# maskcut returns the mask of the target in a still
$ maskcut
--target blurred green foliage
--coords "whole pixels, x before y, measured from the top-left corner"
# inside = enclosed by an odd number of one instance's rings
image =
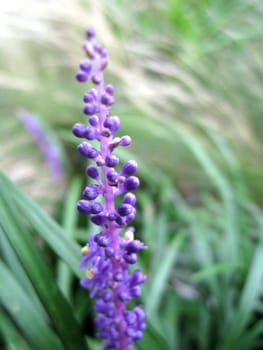
[[[136,346],[142,350],[251,350],[263,348],[262,297],[263,232],[262,199],[263,190],[262,133],[263,42],[262,5],[260,1],[239,0],[227,1],[214,0],[184,1],[180,0],[152,1],[65,1],[65,7],[49,2],[39,2],[34,6],[23,6],[23,0],[13,8],[11,2],[1,9],[0,101],[1,139],[0,168],[5,175],[0,175],[0,347],[4,349],[98,349],[100,342],[96,340],[93,326],[92,302],[77,283],[83,272],[77,268],[80,259],[79,244],[86,244],[90,224],[74,209],[85,180],[83,163],[75,148],[77,141],[70,133],[72,124],[81,120],[81,97],[84,89],[72,79],[81,56],[81,43],[85,27],[91,23],[95,26],[102,41],[110,50],[110,64],[107,80],[116,84],[116,105],[113,112],[121,116],[123,133],[133,136],[133,147],[119,153],[122,160],[133,158],[139,162],[142,187],[138,194],[138,213],[135,224],[137,233],[150,249],[141,254],[140,265],[149,277],[141,298],[148,315],[148,327],[144,339]],[[65,166],[65,177],[58,182],[53,180],[40,152],[17,118],[17,111],[22,108],[37,114],[45,123],[46,130],[60,146]]]

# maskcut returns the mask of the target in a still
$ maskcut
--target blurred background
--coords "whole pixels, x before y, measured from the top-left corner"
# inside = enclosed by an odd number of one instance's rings
[[[0,183],[1,205],[9,210],[0,219],[11,224],[1,226],[0,277],[12,276],[11,286],[24,296],[29,291],[39,316],[30,315],[31,306],[22,312],[23,301],[16,309],[10,309],[10,301],[4,292],[0,293],[1,312],[0,317],[0,343],[3,349],[61,349],[56,345],[38,344],[34,324],[29,335],[22,315],[28,314],[28,323],[41,315],[44,328],[64,344],[64,348],[73,349],[60,333],[55,316],[41,309],[49,308],[35,285],[40,277],[29,269],[37,261],[30,252],[31,245],[43,259],[53,282],[71,306],[69,310],[92,350],[99,347],[92,324],[92,304],[85,291],[79,290],[77,272],[63,264],[61,258],[70,266],[77,265],[77,243],[84,245],[91,227],[74,209],[85,181],[85,164],[76,150],[78,141],[70,134],[73,123],[84,121],[82,113],[82,93],[90,87],[77,83],[74,78],[80,59],[84,57],[81,47],[86,27],[95,26],[100,41],[110,52],[110,62],[105,79],[116,86],[116,102],[111,113],[121,116],[122,134],[132,135],[133,145],[119,154],[123,160],[132,158],[138,160],[142,185],[138,193],[138,213],[135,224],[138,235],[150,249],[141,256],[140,264],[149,277],[141,298],[148,314],[149,324],[145,338],[137,347],[143,350],[154,349],[189,350],[243,350],[263,349],[263,218],[262,214],[263,176],[263,99],[263,2],[254,0],[154,0],[150,1],[100,0],[10,0],[0,2],[0,170],[5,174]],[[41,146],[25,125],[28,116],[33,117],[45,136]],[[13,240],[14,230],[30,232],[25,258],[17,249],[23,242]],[[44,152],[46,143],[51,144],[56,155],[54,159]],[[56,234],[61,238],[63,255],[56,242]],[[62,314],[68,308],[63,304],[56,310]],[[76,244],[71,256],[71,241]],[[18,304],[18,295],[11,301]],[[16,228],[11,227],[16,220]]]

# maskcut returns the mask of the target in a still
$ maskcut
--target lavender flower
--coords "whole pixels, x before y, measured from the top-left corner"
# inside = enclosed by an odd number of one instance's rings
[[[87,175],[94,181],[86,186],[83,192],[85,199],[81,199],[77,205],[79,211],[90,216],[91,221],[100,228],[99,233],[91,233],[88,244],[82,248],[83,259],[79,267],[86,267],[86,277],[81,280],[81,285],[85,288],[89,288],[91,297],[95,296],[96,300],[94,309],[97,314],[95,321],[98,331],[98,336],[105,340],[103,350],[132,350],[132,342],[142,339],[146,318],[142,306],[137,306],[133,309],[127,309],[127,305],[132,299],[140,297],[141,293],[140,286],[147,279],[138,267],[129,274],[129,267],[137,262],[137,253],[146,248],[142,242],[134,238],[134,228],[129,226],[136,214],[136,197],[132,192],[140,185],[139,179],[134,175],[137,170],[137,163],[133,160],[127,161],[118,171],[119,159],[113,152],[117,146],[128,146],[132,139],[128,136],[117,137],[113,135],[120,129],[120,119],[116,116],[110,116],[110,109],[114,102],[114,88],[112,84],[104,85],[103,71],[106,67],[108,62],[108,51],[97,42],[94,29],[90,27],[87,31],[87,41],[82,46],[89,59],[82,60],[76,77],[79,82],[92,81],[96,87],[89,90],[83,96],[84,105],[83,113],[88,116],[88,124],[76,123],[72,129],[73,134],[77,137],[89,140],[97,140],[100,145],[99,150],[89,142],[85,141],[79,144],[78,149],[80,153],[94,163],[87,167]],[[115,206],[115,199],[119,196],[123,196],[117,208]]]
[[[23,123],[25,127],[34,139],[35,140],[44,156],[49,167],[52,175],[55,180],[60,180],[63,176],[63,171],[60,154],[59,150],[57,146],[49,136],[41,123],[35,116],[26,112],[21,112],[18,116]]]

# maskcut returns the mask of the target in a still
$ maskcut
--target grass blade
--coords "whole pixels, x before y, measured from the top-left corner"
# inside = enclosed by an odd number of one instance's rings
[[[7,237],[20,260],[23,265],[26,272],[31,280],[34,287],[42,303],[50,317],[66,349],[80,349],[82,350],[87,348],[79,326],[73,315],[73,312],[54,282],[50,271],[40,255],[28,233],[22,230],[22,227],[18,225],[17,218],[10,203],[10,193],[7,187],[5,192],[1,187],[0,210],[0,221],[3,228],[7,235]]]
[[[0,316],[1,332],[6,344],[7,344],[8,349],[13,350],[32,350],[32,349],[25,341],[12,322],[3,311],[1,313],[0,311]]]
[[[46,324],[39,313],[35,310],[34,305],[15,279],[10,270],[0,261],[0,279],[3,287],[0,290],[0,300],[2,304],[11,315],[15,323],[20,327],[26,338],[32,345],[34,349],[44,350],[48,347],[52,349],[63,350],[63,347],[60,341]]]
[[[66,200],[65,205],[63,216],[63,226],[65,233],[69,235],[69,237],[73,238],[76,227],[77,216],[76,203],[79,197],[81,186],[81,181],[78,177],[72,180],[71,185],[69,189],[68,196]],[[70,291],[70,287],[72,280],[72,273],[67,265],[63,261],[59,261],[58,268],[58,284],[66,298],[69,300],[71,299]]]
[[[0,196],[6,196],[7,200],[12,207],[14,213],[18,212],[29,221],[43,239],[54,251],[61,259],[67,263],[76,276],[82,277],[82,273],[78,267],[80,259],[80,246],[68,236],[64,234],[64,232],[58,224],[53,220],[31,199],[19,189],[0,172]]]
[[[150,317],[158,308],[160,304],[166,285],[174,263],[176,257],[183,242],[184,238],[183,232],[179,231],[174,238],[169,247],[166,254],[161,263],[155,275],[152,280],[148,282],[148,291],[146,301],[146,308],[147,312]]]

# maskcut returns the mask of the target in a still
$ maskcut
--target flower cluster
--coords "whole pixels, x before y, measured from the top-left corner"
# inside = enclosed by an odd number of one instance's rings
[[[105,340],[103,350],[132,350],[132,343],[141,339],[145,328],[145,315],[141,305],[132,309],[126,306],[132,299],[140,297],[141,293],[140,285],[145,282],[146,277],[139,268],[129,272],[130,267],[137,262],[137,253],[146,248],[142,242],[134,238],[134,228],[129,226],[136,214],[136,197],[133,192],[140,184],[138,177],[134,175],[137,170],[137,163],[133,159],[120,166],[119,159],[113,152],[118,146],[127,147],[132,141],[129,136],[115,137],[115,133],[120,129],[120,119],[116,116],[111,116],[110,109],[114,102],[114,88],[112,84],[104,85],[104,79],[103,72],[108,62],[108,51],[97,42],[94,28],[88,28],[87,33],[87,41],[83,43],[83,48],[88,58],[81,61],[79,70],[76,74],[76,79],[81,82],[92,81],[96,87],[89,90],[83,96],[84,105],[83,112],[88,118],[88,124],[76,123],[72,129],[74,136],[88,140],[79,144],[78,151],[91,162],[86,171],[91,181],[85,188],[83,192],[84,199],[78,200],[77,207],[80,212],[89,215],[92,222],[99,227],[99,232],[90,234],[88,244],[82,248],[83,259],[79,267],[86,267],[86,277],[82,279],[81,284],[84,288],[89,288],[91,297],[95,296],[96,300],[94,309],[97,314],[95,321],[98,331],[98,336]],[[90,140],[97,140],[99,144],[98,148],[91,144]],[[115,208],[115,198],[121,196],[118,200],[119,205]]]

